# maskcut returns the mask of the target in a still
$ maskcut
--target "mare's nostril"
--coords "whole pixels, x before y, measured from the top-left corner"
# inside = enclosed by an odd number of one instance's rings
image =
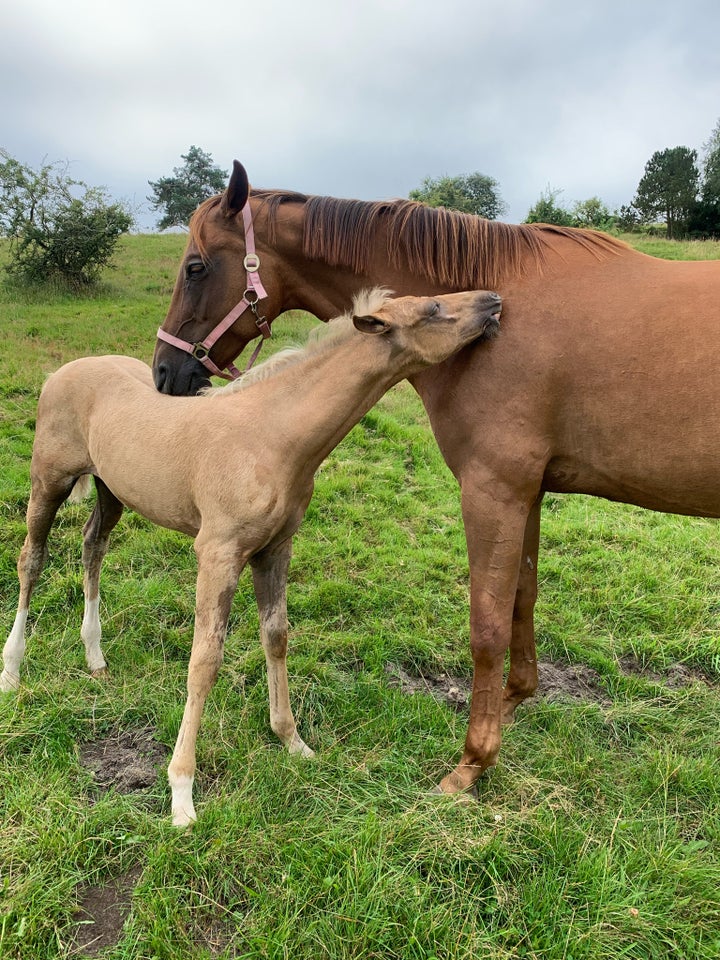
[[[164,388],[168,378],[168,371],[166,363],[160,362],[155,368],[153,372],[153,377],[156,388],[159,392],[165,392]]]

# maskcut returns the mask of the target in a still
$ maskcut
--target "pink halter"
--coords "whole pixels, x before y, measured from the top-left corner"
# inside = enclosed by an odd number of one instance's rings
[[[249,199],[242,210],[245,231],[246,253],[243,263],[246,271],[247,283],[242,299],[219,323],[204,340],[194,343],[183,340],[159,328],[156,337],[188,353],[203,364],[212,374],[228,380],[238,379],[242,374],[232,363],[226,364],[227,373],[220,369],[209,357],[210,350],[220,337],[229,329],[249,306],[254,315],[256,325],[262,337],[255,349],[247,366],[246,371],[252,366],[260,351],[264,340],[271,337],[270,323],[266,318],[259,315],[257,307],[258,301],[268,296],[259,277],[260,258],[255,251],[254,232]]]

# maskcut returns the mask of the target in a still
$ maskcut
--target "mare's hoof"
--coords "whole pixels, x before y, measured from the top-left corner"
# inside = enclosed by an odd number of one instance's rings
[[[436,785],[433,789],[429,791],[429,796],[436,798],[440,797],[447,798],[460,803],[469,803],[478,802],[479,798],[477,788],[474,784],[465,790],[454,792],[445,792],[440,785]]]

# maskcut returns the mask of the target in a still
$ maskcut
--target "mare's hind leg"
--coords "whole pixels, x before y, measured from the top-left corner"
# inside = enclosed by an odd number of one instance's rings
[[[25,632],[29,603],[47,556],[47,538],[58,509],[67,498],[72,488],[75,477],[57,481],[49,481],[35,474],[33,478],[27,513],[27,533],[17,564],[20,589],[18,608],[13,627],[3,648],[3,670],[0,676],[0,691],[9,691],[20,687],[20,665],[25,652]]]
[[[261,636],[267,667],[271,728],[291,753],[311,757],[315,754],[298,735],[295,721],[290,704],[286,661],[288,629],[286,596],[288,573],[292,548],[292,539],[288,539],[281,544],[251,558],[254,587],[259,612]]]
[[[99,615],[99,585],[101,566],[109,545],[109,535],[118,522],[123,512],[123,505],[109,490],[102,480],[96,477],[97,501],[92,513],[83,530],[84,536],[82,558],[84,570],[84,613],[81,631],[81,635],[85,648],[87,666],[93,676],[103,676],[106,672],[106,662],[101,649],[101,627]]]
[[[524,700],[534,694],[538,684],[538,677],[534,627],[534,610],[537,597],[537,564],[538,560],[542,493],[531,509],[527,521],[521,557],[518,584],[514,607],[510,648],[510,668],[503,696],[502,720],[505,725],[513,721],[515,709]]]

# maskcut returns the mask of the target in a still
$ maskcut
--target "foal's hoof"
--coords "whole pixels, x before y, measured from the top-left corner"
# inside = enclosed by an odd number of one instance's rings
[[[107,666],[105,666],[94,670],[91,673],[91,677],[95,679],[99,679],[104,681],[109,679],[109,672]]]
[[[190,829],[196,821],[196,815],[194,809],[190,812],[183,809],[173,811],[172,823],[174,827],[181,829]]]
[[[315,752],[296,734],[287,746],[288,752],[292,755],[298,755],[304,758],[311,758],[315,756]]]
[[[4,669],[0,675],[0,692],[11,692],[20,688],[20,677],[10,673]]]

